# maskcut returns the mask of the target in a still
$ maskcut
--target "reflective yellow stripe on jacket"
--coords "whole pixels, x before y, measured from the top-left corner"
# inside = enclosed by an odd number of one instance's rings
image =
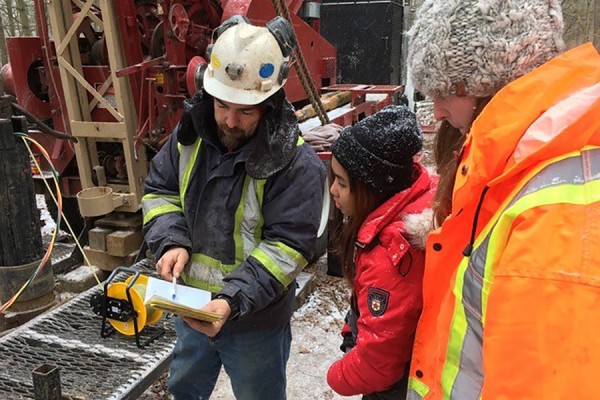
[[[487,301],[494,278],[493,266],[502,251],[502,246],[510,234],[513,221],[528,210],[546,205],[564,203],[579,205],[585,205],[600,201],[600,149],[594,148],[569,154],[554,160],[533,175],[517,193],[505,203],[482,231],[474,243],[474,249],[470,257],[465,257],[459,267],[453,293],[456,297],[449,341],[441,379],[444,399],[476,400],[480,398],[486,373],[483,369],[482,344],[486,320]],[[423,399],[430,390],[418,379],[410,378],[408,400]]]
[[[200,136],[192,146],[184,146],[178,142],[178,150],[180,154],[179,165],[179,180],[180,196],[182,207],[184,206],[184,201],[192,170],[195,164],[202,140]]]
[[[146,224],[156,217],[169,213],[183,213],[184,203],[184,198],[192,168],[195,162],[200,146],[202,139],[198,138],[194,144],[190,146],[184,146],[178,143],[178,149],[180,154],[179,171],[179,176],[180,192],[179,196],[154,194],[147,194],[142,197],[143,224]]]

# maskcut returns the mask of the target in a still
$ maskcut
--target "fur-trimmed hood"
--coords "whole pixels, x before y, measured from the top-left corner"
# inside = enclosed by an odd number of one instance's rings
[[[425,250],[426,240],[433,227],[434,216],[432,208],[427,208],[420,213],[406,214],[403,219],[403,223],[405,231],[405,236],[411,245],[421,250]]]

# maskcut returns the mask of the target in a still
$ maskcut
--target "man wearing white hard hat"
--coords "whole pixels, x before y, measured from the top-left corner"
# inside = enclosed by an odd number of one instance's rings
[[[235,16],[224,22],[216,31],[217,38],[208,56],[210,62],[204,73],[203,89],[185,104],[183,117],[171,137],[153,160],[146,183],[146,194],[143,199],[145,239],[157,260],[157,270],[167,281],[175,277],[185,284],[211,291],[214,298],[203,310],[224,314],[223,320],[211,323],[185,318],[176,320],[177,342],[170,371],[169,389],[176,399],[209,399],[222,365],[230,378],[236,399],[277,400],[286,398],[286,368],[291,343],[290,320],[292,314],[297,275],[314,255],[316,239],[321,215],[325,170],[315,153],[301,138],[294,111],[282,88],[289,68],[288,57],[295,46],[295,37],[288,21],[279,17],[267,23],[266,27],[252,26],[245,17]]]

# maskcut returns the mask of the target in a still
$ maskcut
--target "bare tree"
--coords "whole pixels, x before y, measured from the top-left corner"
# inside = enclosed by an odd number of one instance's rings
[[[0,64],[3,65],[7,63],[8,61],[8,53],[5,41],[4,25],[2,15],[0,12]]]
[[[8,54],[5,41],[6,37],[21,36],[30,36],[35,33],[36,29],[33,8],[33,0],[0,0],[0,63],[4,64],[8,62]]]
[[[16,36],[16,27],[14,15],[14,5],[13,0],[2,0],[4,4],[5,16],[6,25],[4,28],[8,36]]]
[[[596,17],[600,10],[600,1],[594,0],[563,0],[563,12],[565,20],[565,40],[568,47],[573,47],[586,42],[593,42],[596,47],[600,49],[600,18]]]
[[[29,12],[27,5],[25,0],[16,0],[16,9],[20,24],[20,31],[21,35],[26,36],[31,36],[32,30],[30,25]]]

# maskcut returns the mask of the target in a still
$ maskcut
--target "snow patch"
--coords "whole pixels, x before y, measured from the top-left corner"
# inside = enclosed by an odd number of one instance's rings
[[[56,227],[56,222],[50,214],[48,210],[45,198],[43,194],[36,194],[36,201],[37,207],[40,211],[41,229],[42,236],[51,235],[54,231]]]

